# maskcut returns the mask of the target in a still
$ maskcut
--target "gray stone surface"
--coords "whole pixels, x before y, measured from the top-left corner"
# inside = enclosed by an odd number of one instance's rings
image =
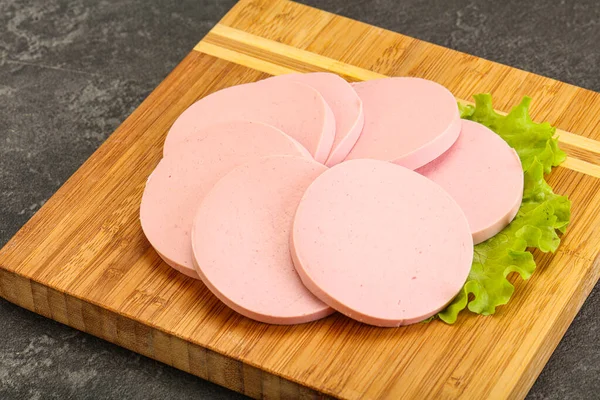
[[[213,0],[100,0],[0,0],[0,246],[6,242],[89,156],[185,55],[234,2]],[[310,0],[308,4],[422,39],[595,90],[600,92],[600,4],[593,0],[577,1],[497,1],[425,0],[324,1]],[[0,303],[0,399],[76,398],[81,399],[116,398],[122,399],[177,398],[234,399],[242,396],[1,301]],[[600,318],[597,311],[600,305],[600,290],[597,286],[529,394],[529,399],[600,399]]]

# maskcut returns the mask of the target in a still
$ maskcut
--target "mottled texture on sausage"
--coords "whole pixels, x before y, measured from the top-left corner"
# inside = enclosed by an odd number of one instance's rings
[[[330,315],[334,311],[314,296],[303,286],[291,260],[289,239],[296,208],[305,190],[313,180],[328,168],[323,165],[307,158],[288,156],[274,156],[239,166],[219,181],[202,202],[194,219],[192,231],[192,244],[197,271],[204,283],[222,301],[240,314],[265,323],[290,324],[309,322]]]
[[[274,127],[260,123],[244,121],[237,121],[217,124],[199,131],[194,136],[185,138],[179,145],[172,148],[168,156],[162,159],[147,181],[140,208],[140,216],[142,227],[147,238],[158,253],[170,266],[191,277],[198,278],[197,274],[193,268],[190,232],[193,217],[200,202],[217,181],[235,167],[246,162],[263,156],[282,154],[301,156],[310,159],[310,155],[300,144]]]
[[[335,134],[335,117],[319,92],[305,84],[289,81],[273,82],[266,80],[253,83],[234,86],[213,93],[201,99],[192,105],[179,116],[172,126],[165,141],[163,154],[167,155],[184,138],[193,136],[202,128],[215,123],[236,120],[247,120],[261,122],[274,126],[297,140],[310,152],[317,161],[324,163],[329,155]]]
[[[299,74],[297,73],[277,76],[267,79],[272,80],[287,80],[299,82],[306,84],[316,89],[323,97],[331,109],[335,117],[336,125],[336,129],[335,136],[331,151],[325,164],[330,167],[343,161],[350,152],[358,139],[364,125],[364,116],[362,102],[358,95],[351,85],[337,74],[325,72],[316,72],[314,73]]]
[[[399,326],[424,320],[444,308],[460,290],[468,275],[473,255],[473,244],[467,220],[459,206],[441,187],[413,171],[388,162],[364,159],[344,162],[323,173],[309,186],[298,207],[292,232],[291,247],[295,266],[304,284],[320,299],[344,314],[359,321],[379,326]]]
[[[438,83],[420,78],[399,77],[373,80],[352,84],[363,103],[365,121],[363,130],[356,144],[346,159],[354,159],[369,158],[392,162],[414,170],[437,158],[455,142],[460,132],[461,122],[455,98],[450,91]]]
[[[483,125],[465,119],[462,124],[461,134],[453,146],[446,153],[416,171],[443,187],[462,208],[470,225],[474,242],[479,243],[495,235],[511,222],[516,215],[522,200],[524,181],[522,166],[518,155],[503,139]]]

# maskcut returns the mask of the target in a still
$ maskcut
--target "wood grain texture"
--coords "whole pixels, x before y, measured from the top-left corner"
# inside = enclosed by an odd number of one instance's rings
[[[600,275],[598,252],[600,241],[600,185],[599,146],[600,94],[494,63],[283,0],[241,1],[17,234],[0,252],[0,295],[18,305],[255,398],[313,398],[329,396],[352,399],[379,398],[439,398],[494,399],[524,397]],[[539,269],[527,283],[512,276],[515,287],[514,299],[491,318],[464,314],[453,327],[437,322],[393,329],[370,328],[338,315],[299,326],[271,326],[250,321],[225,307],[201,283],[177,273],[162,262],[143,236],[138,217],[141,196],[147,176],[159,161],[165,136],[176,117],[194,101],[218,89],[280,73],[329,69],[353,81],[383,76],[406,75],[430,78],[447,86],[458,98],[467,99],[476,92],[492,92],[497,109],[506,111],[526,93],[534,98],[533,118],[548,121],[565,131],[560,138],[571,156],[566,167],[557,168],[548,178],[556,191],[573,199],[573,222],[555,255],[534,253]]]

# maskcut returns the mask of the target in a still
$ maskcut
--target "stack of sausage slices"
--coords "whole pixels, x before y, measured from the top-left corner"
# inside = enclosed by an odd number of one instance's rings
[[[141,224],[150,243],[166,263],[182,273],[202,281],[221,301],[242,315],[269,324],[296,324],[317,320],[337,311],[364,323],[388,328],[422,321],[442,310],[462,288],[471,267],[474,245],[498,233],[514,218],[522,200],[523,174],[518,155],[500,137],[482,125],[460,119],[456,102],[449,90],[432,81],[404,76],[350,84],[333,73],[286,74],[221,90],[204,97],[182,113],[170,129],[164,145],[164,156],[148,179],[141,203]]]

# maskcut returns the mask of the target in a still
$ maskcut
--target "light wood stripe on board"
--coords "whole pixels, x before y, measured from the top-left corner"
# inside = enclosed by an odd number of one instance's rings
[[[600,178],[600,166],[595,164],[594,164],[569,156],[560,167],[566,168],[598,178]]]
[[[223,38],[230,44],[233,42],[244,45],[238,49],[254,48],[272,54],[308,65],[319,70],[328,71],[360,81],[387,77],[381,74],[339,61],[334,59],[267,39],[239,30],[218,23],[207,35],[203,40],[204,41],[224,47]]]

